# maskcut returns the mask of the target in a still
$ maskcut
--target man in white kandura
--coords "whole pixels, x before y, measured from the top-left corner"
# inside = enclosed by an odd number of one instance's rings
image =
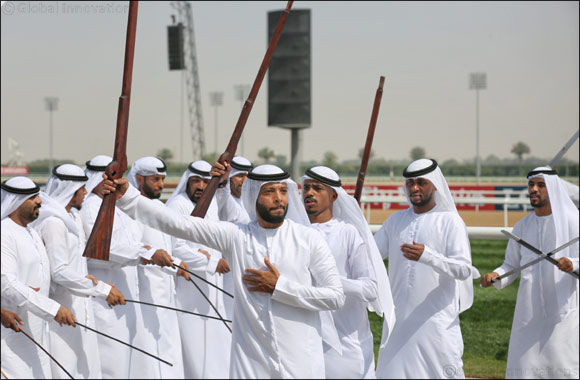
[[[377,378],[464,378],[462,365],[463,344],[458,314],[471,307],[473,300],[473,290],[472,275],[476,278],[480,275],[471,265],[470,245],[465,224],[458,213],[446,181],[435,160],[421,159],[411,163],[404,171],[405,182],[404,189],[410,208],[391,215],[374,237],[383,258],[388,258],[388,271],[396,313],[396,323],[388,339],[381,344],[376,372]]]
[[[252,170],[253,166],[251,162],[245,158],[240,156],[234,156],[229,167],[231,168],[228,179],[223,186],[216,191],[216,198],[218,206],[220,220],[229,222],[246,224],[250,222],[249,216],[244,207],[241,196],[243,183],[247,178],[248,173]],[[214,166],[224,167],[217,161]]]
[[[33,181],[25,177],[15,177],[2,183],[1,188],[1,306],[18,314],[23,322],[22,329],[44,348],[49,350],[48,321],[53,320],[75,327],[75,317],[69,309],[48,297],[50,288],[50,266],[45,248],[39,235],[29,224],[38,218],[42,202],[38,196],[40,189]],[[3,327],[1,334],[1,357],[2,369],[8,378],[51,378],[50,358],[23,334]],[[60,329],[72,329],[68,325]]]
[[[243,186],[242,197],[252,222],[246,225],[210,221],[176,214],[159,206],[143,197],[123,179],[106,182],[106,191],[114,191],[117,183],[117,196],[126,195],[118,200],[118,206],[130,215],[151,226],[184,239],[196,241],[219,250],[229,260],[233,275],[234,287],[234,315],[230,377],[235,378],[323,378],[325,374],[319,311],[324,310],[337,310],[344,305],[344,294],[335,261],[323,237],[311,227],[301,202],[296,183],[289,179],[289,174],[272,165],[262,165],[252,170]]]
[[[545,259],[522,270],[511,333],[507,361],[506,378],[578,378],[579,374],[579,280],[564,272],[579,271],[579,243],[576,243],[554,254],[554,259],[559,262],[558,267]],[[516,224],[512,233],[546,254],[579,236],[579,212],[565,190],[565,186],[555,171],[548,167],[539,167],[528,173],[528,191],[534,211]],[[493,279],[539,258],[537,254],[510,239],[506,250],[504,263],[492,272],[483,276],[481,281],[482,287],[490,287]],[[515,273],[493,283],[496,288],[501,289],[512,283],[519,275]]]
[[[221,321],[187,314],[179,312],[178,317],[181,332],[184,360],[185,378],[229,378],[229,355],[223,355],[230,352],[232,334]],[[233,287],[228,264],[220,252],[193,241],[173,238],[173,255],[184,261],[192,272],[198,275],[220,288],[233,294]],[[182,215],[189,216],[202,195],[210,179],[210,164],[202,160],[191,162],[183,174],[177,187],[167,202],[167,207]],[[211,305],[193,284],[183,279],[178,279],[176,286],[178,308],[206,315],[217,316]],[[191,278],[214,305],[223,318],[230,320],[233,313],[233,299],[193,276]],[[218,221],[218,212],[217,203],[214,197],[205,216],[205,220]]]
[[[156,265],[163,266],[171,265],[171,260],[169,256],[157,251],[149,246],[144,246],[141,242],[143,232],[141,226],[116,207],[108,262],[94,259],[87,259],[87,265],[90,273],[102,280],[115,285],[124,295],[128,299],[139,300],[137,267],[142,261],[147,263],[153,261]],[[144,330],[140,305],[132,303],[112,309],[101,299],[95,298],[93,307],[97,326],[102,332],[128,343],[135,343],[138,332]],[[99,335],[98,342],[101,358],[101,367],[103,378],[131,378],[131,369],[147,366],[143,361],[156,361],[146,355],[105,337]],[[103,174],[107,166],[112,160],[110,156],[99,155],[87,162],[85,172],[88,178],[86,188],[88,195],[80,212],[86,236],[90,235],[102,203],[103,193]],[[140,342],[136,342],[136,347],[147,349],[147,347],[139,346]]]
[[[88,178],[80,167],[70,164],[64,164],[54,168],[44,191],[40,193],[42,208],[38,219],[31,224],[39,233],[45,245],[50,264],[52,284],[51,283],[50,297],[74,312],[77,321],[95,329],[92,297],[100,298],[112,306],[125,303],[122,293],[117,289],[88,274],[86,259],[82,256],[86,241],[81,219],[78,212],[81,208],[86,194],[85,185]],[[97,335],[93,332],[80,327],[63,329],[54,320],[50,325],[50,352],[74,378],[102,378],[100,357],[97,345]],[[55,363],[51,362],[53,378],[68,378],[67,374]]]
[[[145,328],[143,333],[149,337],[146,341],[152,342],[151,351],[171,360],[173,366],[169,366],[159,361],[148,361],[133,370],[131,376],[135,378],[184,378],[182,347],[177,312],[172,310],[145,305],[141,305],[141,309]],[[177,269],[170,267],[161,267],[154,265],[139,265],[137,269],[139,286],[139,297],[140,301],[176,308],[176,296],[175,277],[178,273]],[[166,173],[166,164],[157,157],[143,157],[134,162],[128,175],[129,182],[140,191],[142,195],[165,206],[159,199],[163,190]],[[172,240],[170,236],[150,227],[142,225],[143,233],[141,243],[163,251],[170,256]],[[187,265],[176,259],[175,263],[187,269]],[[188,274],[179,269],[179,274],[188,278]]]
[[[327,323],[334,321],[339,340],[337,348],[325,340],[325,362],[327,378],[375,378],[375,370],[373,338],[368,317],[367,307],[385,318],[384,326],[385,337],[393,327],[395,316],[389,281],[384,264],[369,227],[356,200],[347,194],[341,186],[341,181],[337,173],[331,169],[323,166],[319,166],[306,170],[302,180],[302,194],[305,208],[313,228],[322,233],[326,240],[337,263],[346,298],[345,304],[341,309],[332,312],[332,318]]]

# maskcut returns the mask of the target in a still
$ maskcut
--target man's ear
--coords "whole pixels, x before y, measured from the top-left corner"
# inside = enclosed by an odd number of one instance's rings
[[[136,177],[137,182],[141,189],[142,185],[143,186],[145,178],[143,178],[145,177],[139,174],[137,174]]]
[[[332,193],[331,198],[333,202],[336,201],[337,197],[338,199],[338,195],[336,191],[337,190],[332,189]]]

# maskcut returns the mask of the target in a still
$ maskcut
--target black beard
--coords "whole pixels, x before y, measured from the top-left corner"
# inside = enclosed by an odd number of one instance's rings
[[[412,205],[417,207],[421,207],[428,204],[432,199],[433,195],[433,193],[432,193],[427,196],[424,197],[422,201],[418,202],[413,202],[411,197],[409,194],[409,198],[410,200]]]
[[[541,199],[536,202],[538,203],[530,201],[530,203],[532,207],[537,208],[541,208],[545,206],[549,202],[546,200],[541,200]]]
[[[273,215],[272,215],[267,207],[262,204],[258,202],[256,202],[256,209],[259,216],[265,221],[272,224],[278,224],[283,222],[285,218],[288,211],[288,208],[283,206],[284,210],[284,214],[279,216]]]
[[[148,198],[151,199],[159,199],[161,195],[161,193],[157,194],[155,194],[151,188],[145,184],[143,184],[143,191]]]

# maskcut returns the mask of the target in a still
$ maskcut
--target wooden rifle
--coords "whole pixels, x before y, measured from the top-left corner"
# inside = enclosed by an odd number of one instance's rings
[[[354,197],[360,205],[360,199],[361,195],[369,159],[376,125],[382,97],[385,77],[381,75],[380,79],[379,86],[376,92],[372,113],[365,146],[362,157],[361,165],[358,176],[356,186]]]
[[[127,168],[126,144],[127,140],[130,100],[134,54],[137,19],[138,1],[130,1],[129,10],[124,63],[124,69],[121,95],[119,99],[113,160],[107,167],[105,172],[109,179],[114,180],[122,177]],[[94,259],[108,261],[109,257],[109,253],[115,210],[116,199],[114,194],[105,194],[97,217],[84,251],[83,256]]]
[[[232,160],[235,154],[242,133],[267,70],[275,49],[279,40],[285,23],[290,11],[293,1],[288,1],[286,8],[282,13],[280,17],[274,33],[264,57],[253,85],[247,99],[244,104],[233,133],[224,153],[219,157],[218,162],[224,166]],[[219,184],[220,177],[212,177],[203,193],[202,197],[197,203],[191,215],[203,218],[206,214],[212,199]]]

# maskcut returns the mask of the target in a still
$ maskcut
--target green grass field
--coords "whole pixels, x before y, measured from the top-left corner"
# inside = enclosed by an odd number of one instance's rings
[[[474,280],[474,302],[472,307],[460,315],[461,327],[464,343],[464,370],[466,377],[503,378],[505,373],[509,340],[519,280],[501,291],[494,288],[488,288],[484,289],[479,286],[479,280]],[[503,262],[507,241],[472,240],[471,244],[473,265],[483,274],[490,272]],[[368,313],[374,338],[375,358],[377,357],[382,331],[382,319],[373,313]]]

